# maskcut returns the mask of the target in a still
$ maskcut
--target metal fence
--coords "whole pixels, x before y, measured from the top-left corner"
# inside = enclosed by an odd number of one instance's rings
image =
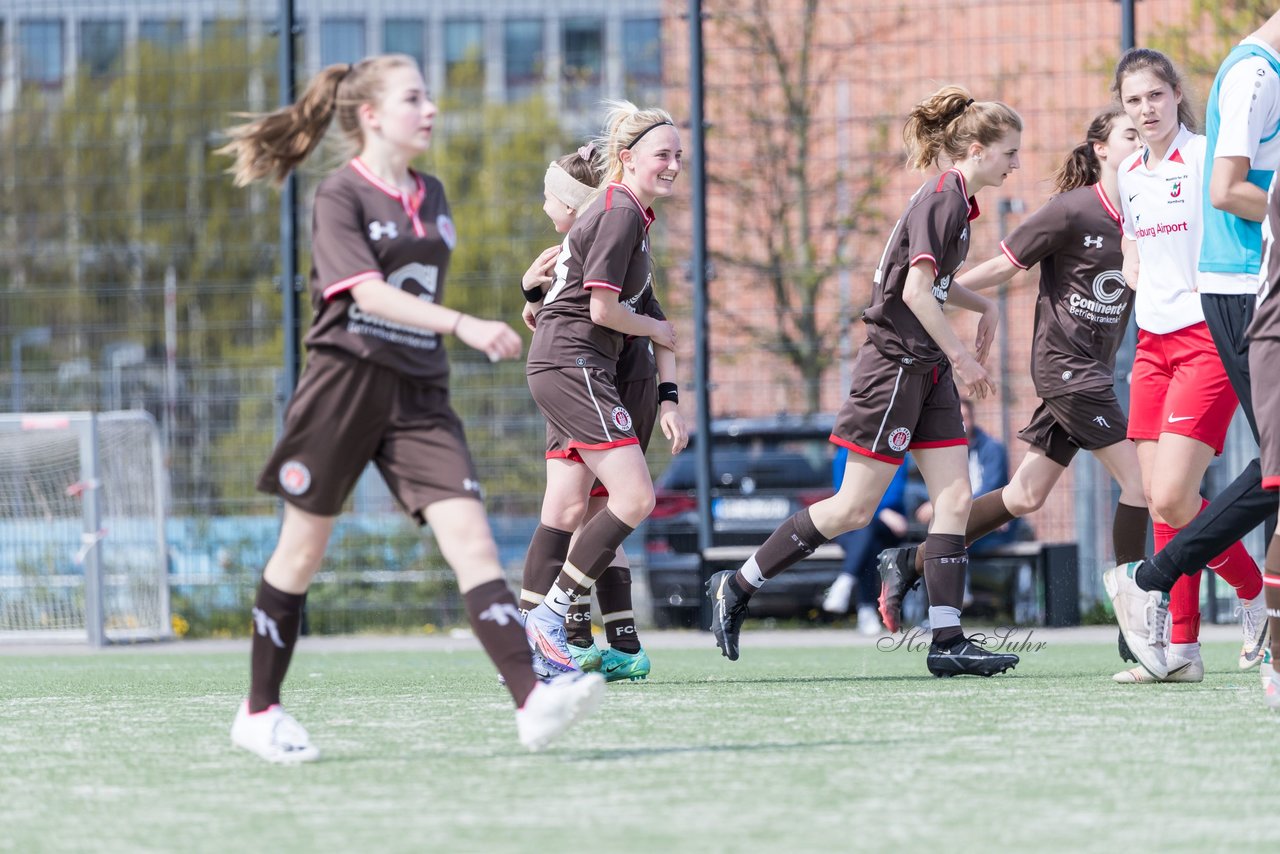
[[[3,0],[0,4],[0,312],[0,397],[11,411],[140,408],[154,414],[165,442],[175,531],[198,531],[207,570],[230,580],[226,589],[179,584],[176,601],[197,596],[240,609],[270,546],[276,502],[251,488],[281,420],[283,360],[278,193],[233,188],[214,150],[235,113],[269,109],[278,99],[276,5],[227,0]],[[711,405],[714,415],[834,410],[848,385],[849,356],[862,339],[858,317],[885,234],[920,177],[904,172],[897,132],[910,105],[946,81],[1013,104],[1027,121],[1022,171],[981,203],[987,214],[974,225],[973,260],[993,255],[1000,235],[1048,197],[1047,177],[1109,95],[1108,74],[1120,49],[1121,4],[1108,0],[909,0],[895,4],[847,0],[713,0],[705,4],[709,195]],[[598,127],[603,96],[663,103],[682,121],[688,116],[688,4],[674,0],[494,0],[380,1],[296,0],[295,62],[300,82],[327,64],[391,50],[416,56],[441,109],[436,141],[420,165],[444,180],[461,236],[447,287],[447,303],[520,326],[518,281],[528,261],[557,239],[539,209],[544,165]],[[512,565],[541,498],[541,425],[518,364],[494,366],[451,343],[454,400],[465,421],[497,528],[511,532],[503,553]],[[407,569],[428,574],[407,583],[449,587],[410,523],[396,520],[384,490],[364,481],[353,500],[352,527],[394,545],[335,551],[331,572],[350,573]],[[999,400],[979,407],[979,420],[1021,457],[1014,434],[1036,404],[1027,370],[1035,278],[1023,274],[1003,295],[1008,333],[996,357],[1003,388]],[[1040,537],[1085,543],[1084,595],[1096,599],[1096,571],[1109,559],[1103,522],[1109,490],[1087,464],[1031,522]],[[1148,0],[1138,5],[1138,41],[1167,48],[1203,81],[1223,47],[1249,27],[1221,34],[1180,1]],[[687,203],[680,199],[658,213],[659,289],[681,328],[683,372],[692,364]],[[330,150],[300,172],[301,210],[334,158]],[[306,274],[309,221],[303,213],[300,259]]]

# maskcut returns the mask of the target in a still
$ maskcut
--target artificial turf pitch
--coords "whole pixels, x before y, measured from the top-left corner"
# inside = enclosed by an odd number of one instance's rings
[[[611,684],[598,716],[542,754],[527,754],[516,740],[509,699],[479,651],[298,651],[285,690],[286,705],[309,730],[324,756],[316,765],[276,768],[229,746],[228,728],[247,683],[246,651],[112,650],[94,654],[0,654],[0,851],[300,851],[804,851],[1197,850],[1279,850],[1274,790],[1280,775],[1280,717],[1263,709],[1257,671],[1238,672],[1235,645],[1219,642],[1205,646],[1206,680],[1200,685],[1119,686],[1108,678],[1119,667],[1113,643],[1059,644],[1025,652],[1017,671],[990,679],[933,679],[924,670],[924,651],[862,647],[760,648],[747,631],[740,662],[726,662],[706,640],[686,648],[654,649],[654,674],[647,682]]]

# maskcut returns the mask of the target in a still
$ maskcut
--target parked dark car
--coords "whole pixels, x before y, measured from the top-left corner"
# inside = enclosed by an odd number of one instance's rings
[[[706,555],[707,566],[699,565],[695,479],[695,435],[688,446],[655,481],[657,503],[644,532],[649,584],[653,598],[654,620],[660,626],[692,626],[697,624],[705,574],[724,568],[737,568],[789,515],[832,494],[832,459],[836,448],[829,441],[833,419],[831,415],[807,417],[780,416],[769,418],[715,420],[712,424],[712,547]],[[752,616],[808,616],[818,608],[823,592],[839,571],[841,553],[838,546],[827,545],[767,584],[751,601]]]

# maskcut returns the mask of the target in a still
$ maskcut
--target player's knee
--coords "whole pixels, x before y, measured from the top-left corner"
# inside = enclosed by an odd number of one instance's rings
[[[1006,487],[1002,495],[1006,507],[1014,516],[1021,517],[1037,511],[1043,507],[1047,497],[1047,493],[1039,493],[1031,489]]]
[[[1176,529],[1183,528],[1193,520],[1200,508],[1198,497],[1193,501],[1188,501],[1186,495],[1180,493],[1180,491],[1153,487],[1147,495],[1148,505],[1152,514],[1169,526]]]

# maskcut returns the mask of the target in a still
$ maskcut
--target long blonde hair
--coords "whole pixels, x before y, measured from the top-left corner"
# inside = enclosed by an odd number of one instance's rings
[[[976,102],[964,88],[952,85],[943,87],[916,105],[910,113],[903,130],[903,138],[908,151],[907,165],[912,168],[927,169],[937,163],[943,155],[955,162],[964,159],[971,144],[977,142],[985,146],[993,144],[1009,131],[1022,131],[1022,119],[1010,106],[998,101]]]
[[[656,107],[641,108],[627,100],[608,100],[603,103],[607,110],[604,123],[604,134],[595,141],[597,172],[601,175],[600,188],[622,179],[624,166],[621,157],[621,152],[637,142],[649,130],[664,123],[674,125],[674,121],[666,110]]]
[[[238,187],[268,178],[279,186],[291,171],[305,160],[322,140],[335,116],[349,154],[354,155],[364,145],[357,110],[362,104],[373,103],[384,93],[386,71],[401,67],[418,68],[413,57],[401,54],[386,54],[366,58],[354,64],[335,64],[322,69],[308,83],[301,97],[293,104],[266,114],[250,117],[252,121],[226,129],[231,141],[216,152],[236,158],[229,171]]]

